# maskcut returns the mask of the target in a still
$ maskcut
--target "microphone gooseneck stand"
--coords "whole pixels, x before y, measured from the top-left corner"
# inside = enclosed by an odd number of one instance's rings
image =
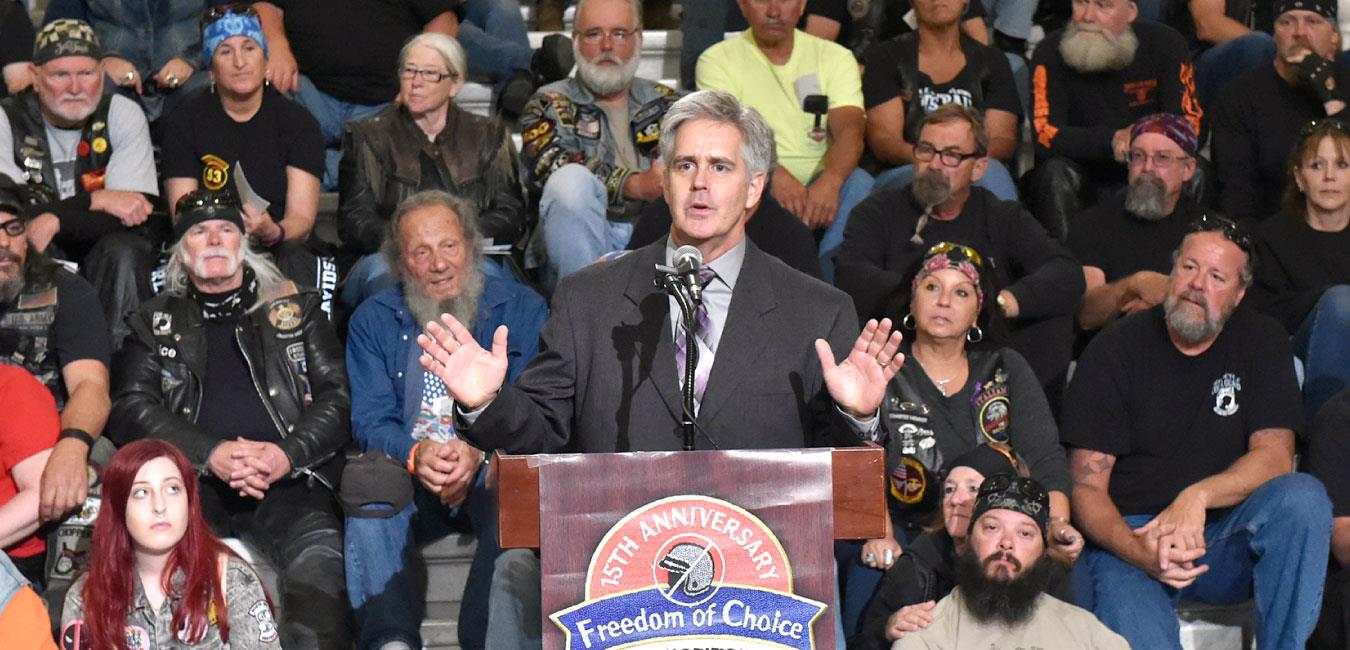
[[[696,337],[697,320],[696,311],[701,300],[692,297],[688,287],[677,272],[670,268],[657,265],[655,284],[674,298],[681,312],[680,319],[684,326],[685,346],[685,370],[682,386],[683,408],[681,423],[683,434],[683,450],[692,452],[695,448],[695,377],[699,356]]]

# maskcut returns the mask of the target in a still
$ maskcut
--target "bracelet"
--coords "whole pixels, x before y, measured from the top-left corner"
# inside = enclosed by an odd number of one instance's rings
[[[264,243],[264,246],[270,249],[275,247],[285,240],[286,232],[283,224],[279,222],[277,224],[278,230],[278,234],[273,238]]]
[[[415,459],[418,449],[422,443],[422,441],[418,441],[412,447],[406,460],[406,469],[411,474],[416,474],[415,465]]]
[[[63,429],[58,436],[58,440],[71,439],[76,439],[84,442],[91,450],[96,439],[89,433],[78,428],[72,428]]]

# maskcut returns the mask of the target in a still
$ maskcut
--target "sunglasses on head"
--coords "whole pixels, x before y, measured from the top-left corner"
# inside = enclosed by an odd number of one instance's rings
[[[1306,138],[1320,128],[1324,128],[1334,130],[1344,134],[1350,135],[1350,126],[1338,119],[1328,118],[1311,120],[1304,125],[1300,132],[1300,139]]]
[[[205,209],[240,209],[240,204],[232,192],[219,191],[221,192],[192,192],[180,198],[176,205],[176,212],[180,214],[185,211]]]
[[[982,258],[976,250],[968,246],[949,242],[941,242],[930,247],[926,253],[925,258],[941,254],[946,254],[949,258],[959,262],[963,259],[970,261],[979,267],[983,267],[984,263]]]
[[[981,486],[979,492],[981,498],[987,494],[1005,492],[1011,489],[1022,497],[1037,502],[1048,499],[1048,495],[1043,486],[1031,479],[1008,473],[1000,473],[987,478]]]
[[[228,14],[258,18],[258,13],[251,2],[238,2],[209,7],[204,11],[199,22],[201,27],[209,25],[223,18]]]
[[[1252,239],[1246,228],[1234,221],[1220,216],[1204,213],[1190,224],[1188,233],[1207,232],[1217,232],[1236,245],[1245,253],[1250,256],[1253,251]]]

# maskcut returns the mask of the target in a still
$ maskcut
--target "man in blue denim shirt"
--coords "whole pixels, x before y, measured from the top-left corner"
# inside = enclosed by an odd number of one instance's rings
[[[474,334],[482,345],[490,345],[495,330],[504,324],[509,328],[508,379],[513,380],[537,351],[538,334],[548,313],[543,299],[525,286],[482,275],[480,269],[482,237],[470,204],[445,192],[427,191],[408,198],[393,215],[383,252],[403,282],[370,297],[355,313],[350,324],[347,350],[348,368],[354,399],[352,416],[353,434],[366,454],[387,454],[416,479],[412,501],[395,496],[413,482],[396,470],[388,481],[355,476],[353,472],[369,472],[370,463],[353,462],[343,482],[391,486],[394,496],[366,493],[354,500],[349,498],[346,540],[348,594],[359,625],[360,648],[387,648],[401,642],[412,648],[422,647],[419,631],[423,608],[420,590],[404,569],[415,542],[446,535],[456,514],[466,514],[479,540],[462,601],[458,630],[462,648],[483,648],[487,614],[487,597],[496,553],[496,507],[484,488],[484,455],[456,436],[451,415],[453,404],[440,380],[424,373],[418,360],[422,352],[415,341],[423,323],[447,312],[474,324]]]

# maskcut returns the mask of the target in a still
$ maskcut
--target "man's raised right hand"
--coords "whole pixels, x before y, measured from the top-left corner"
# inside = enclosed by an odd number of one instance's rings
[[[428,321],[425,333],[418,336],[418,341],[425,353],[419,358],[422,366],[442,380],[451,396],[463,410],[472,411],[482,408],[495,397],[504,382],[508,366],[507,353],[508,328],[504,325],[498,326],[494,333],[491,352],[483,349],[464,326],[450,314],[441,314],[442,325]]]

